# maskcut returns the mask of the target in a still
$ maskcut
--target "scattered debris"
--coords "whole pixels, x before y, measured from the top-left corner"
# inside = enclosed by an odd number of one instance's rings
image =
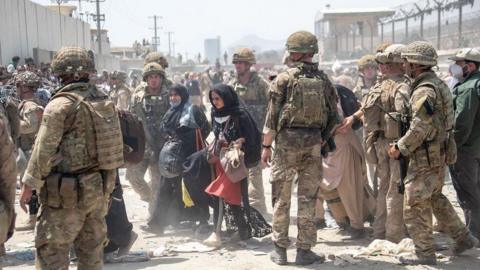
[[[410,253],[414,252],[414,245],[412,239],[408,238],[404,238],[398,245],[387,240],[383,240],[377,239],[372,242],[369,246],[361,249],[358,253],[353,256],[354,258],[360,256],[368,256],[387,255],[385,256],[399,255],[403,253]]]

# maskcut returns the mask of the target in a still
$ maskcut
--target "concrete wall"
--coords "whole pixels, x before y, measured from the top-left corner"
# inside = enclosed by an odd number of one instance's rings
[[[9,63],[12,57],[16,55],[22,58],[22,64],[25,57],[35,57],[34,49],[42,51],[52,52],[56,51],[63,46],[77,46],[90,49],[90,25],[86,22],[63,15],[59,16],[58,12],[54,12],[45,7],[27,0],[0,0],[0,64],[5,65]],[[45,57],[40,59],[44,61]]]

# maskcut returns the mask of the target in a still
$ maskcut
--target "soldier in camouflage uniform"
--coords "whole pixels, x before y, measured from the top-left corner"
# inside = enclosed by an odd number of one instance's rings
[[[268,90],[269,84],[255,72],[250,71],[250,67],[256,63],[255,56],[252,50],[245,48],[240,48],[235,51],[232,62],[235,66],[238,75],[229,82],[229,83],[233,88],[244,103],[246,107],[255,120],[258,127],[263,128],[265,120]],[[261,165],[256,166],[256,167],[249,169],[249,193],[250,205],[254,207],[262,213],[266,214],[266,209],[262,175],[262,170]]]
[[[359,76],[358,76],[356,85],[353,90],[354,93],[357,98],[357,100],[362,101],[364,97],[368,94],[369,90],[376,84],[378,66],[375,60],[375,56],[371,55],[366,55],[359,59],[358,64]]]
[[[56,54],[52,64],[52,69],[65,85],[58,89],[44,110],[42,121],[25,174],[22,180],[23,184],[20,199],[20,205],[26,211],[25,205],[31,199],[32,189],[39,190],[40,208],[36,229],[35,245],[36,249],[36,269],[67,269],[70,263],[69,252],[73,245],[78,259],[78,270],[103,269],[103,249],[106,242],[106,228],[105,219],[109,198],[114,186],[117,168],[123,164],[123,143],[118,114],[113,103],[109,101],[106,95],[88,82],[90,76],[95,70],[93,60],[84,49],[75,47],[65,47]]]
[[[298,227],[296,265],[307,265],[325,259],[310,250],[316,244],[315,205],[322,174],[322,161],[321,154],[322,142],[330,137],[332,130],[339,120],[336,108],[337,97],[333,85],[324,73],[318,69],[318,65],[312,62],[313,55],[318,52],[317,38],[311,33],[304,31],[298,31],[289,36],[286,46],[289,54],[289,61],[291,68],[280,74],[272,83],[269,91],[270,95],[264,130],[262,161],[268,163],[272,152],[271,147],[275,140],[275,148],[272,165],[272,199],[274,207],[273,218],[273,239],[275,248],[271,255],[271,261],[284,266],[287,262],[286,249],[290,243],[288,236],[288,232],[290,220],[290,209],[293,180],[298,181],[298,212],[297,223]]]
[[[144,160],[140,163],[127,168],[126,178],[130,181],[133,189],[140,195],[142,200],[150,202],[150,211],[155,205],[157,200],[153,195],[159,193],[157,192],[160,182],[160,172],[157,164],[160,151],[163,146],[165,139],[160,131],[160,124],[164,115],[170,107],[168,92],[164,81],[165,77],[165,73],[163,69],[159,64],[153,62],[148,64],[144,67],[143,78],[147,85],[143,90],[133,93],[131,104],[131,111],[139,117],[143,124],[147,140]],[[149,169],[151,182],[150,187],[143,178],[148,168]]]
[[[365,97],[377,82],[378,69],[378,65],[375,59],[375,55],[366,55],[359,59],[358,64],[359,74],[356,85],[353,91],[358,101],[362,102],[364,97]],[[374,192],[377,193],[378,191],[378,179],[375,173],[375,166],[368,161],[366,162],[367,170],[367,176],[369,180],[372,184],[374,188]],[[363,128],[359,128],[355,133],[360,137],[362,142],[364,141],[363,139],[366,135]],[[364,148],[366,144],[362,143]]]
[[[173,81],[166,77],[166,70],[169,66],[169,64],[167,60],[161,53],[157,52],[151,52],[146,55],[146,56],[144,60],[144,66],[145,66],[150,63],[155,63],[159,64],[162,68],[165,74],[163,81],[163,83],[167,89],[172,85],[173,85]],[[135,88],[134,93],[136,93],[140,91],[144,91],[147,86],[147,82],[143,81]]]
[[[116,105],[118,109],[124,110],[128,110],[131,97],[132,91],[125,82],[127,77],[127,73],[120,71],[114,71],[111,75],[110,80],[111,78],[111,85],[112,85],[110,90],[109,95],[112,100]]]
[[[16,183],[16,167],[14,150],[15,152],[15,145],[12,140],[7,126],[4,120],[0,116],[0,196],[0,269],[2,269],[2,258],[5,254],[4,243],[12,236],[13,232],[15,211],[14,211]]]
[[[35,92],[41,84],[41,78],[33,72],[27,71],[17,75],[15,78],[15,82],[17,89],[17,94],[21,101],[19,105],[20,129],[19,146],[25,155],[27,162],[29,160],[32,150],[36,135],[40,127],[43,112],[44,108],[39,103],[35,96]],[[30,209],[29,218],[24,225],[16,228],[17,231],[33,230],[36,222],[36,214],[35,209]],[[23,172],[18,172],[22,175],[23,175]]]
[[[415,245],[415,255],[400,257],[400,263],[412,265],[419,264],[436,265],[435,248],[432,227],[432,214],[434,214],[440,225],[450,237],[455,240],[454,254],[458,254],[477,245],[479,241],[468,230],[461,221],[448,199],[442,193],[446,163],[453,163],[456,156],[455,141],[448,139],[452,129],[454,118],[452,96],[448,87],[431,69],[437,62],[437,53],[431,44],[421,41],[417,41],[408,45],[402,55],[404,59],[406,74],[412,78],[410,103],[411,109],[411,119],[409,128],[405,135],[399,139],[397,143],[390,146],[389,155],[393,158],[398,158],[402,155],[409,158],[409,166],[405,184],[404,207],[404,218],[409,233]]]
[[[379,68],[383,75],[382,80],[375,85],[364,98],[361,109],[351,116],[345,119],[340,131],[352,125],[356,121],[362,121],[365,131],[365,145],[367,162],[376,166],[377,176],[379,180],[375,219],[373,225],[375,239],[386,239],[398,243],[405,236],[402,208],[397,206],[403,203],[402,195],[398,193],[397,186],[400,181],[400,170],[399,161],[388,158],[388,151],[389,145],[400,138],[400,119],[406,116],[409,92],[409,86],[404,76],[403,61],[401,57],[402,49],[406,46],[399,44],[394,44],[387,47],[383,52],[377,53],[375,60],[379,63]]]

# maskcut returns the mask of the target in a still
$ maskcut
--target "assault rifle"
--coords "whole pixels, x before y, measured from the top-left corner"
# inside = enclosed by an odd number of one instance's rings
[[[399,194],[404,194],[405,186],[405,179],[407,174],[408,166],[408,159],[404,156],[401,153],[400,156],[396,159],[399,161],[400,169],[400,181],[398,184],[397,189]],[[400,135],[400,137],[404,136],[408,130],[409,128],[409,119],[403,114],[402,113],[400,119],[396,118],[393,116],[382,107],[378,105],[375,105],[383,112],[394,121],[399,123]]]
[[[400,153],[399,159],[398,157],[400,168],[400,182],[399,182],[397,187],[399,195],[400,194],[404,194],[405,186],[405,179],[407,174],[408,166],[408,161],[406,157],[401,154]],[[408,119],[401,119],[400,122],[400,132],[401,136],[405,135],[409,128],[409,121],[406,120]]]

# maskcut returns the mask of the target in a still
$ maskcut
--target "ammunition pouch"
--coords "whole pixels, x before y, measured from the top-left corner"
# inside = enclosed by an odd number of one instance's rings
[[[41,188],[40,195],[40,200],[41,204],[53,208],[73,209],[76,208],[87,208],[98,202],[99,198],[104,198],[110,194],[113,191],[116,173],[109,173],[112,171],[96,171],[79,174],[71,174],[51,173],[45,180],[45,185]]]
[[[396,140],[400,138],[402,136],[401,131],[401,124],[400,113],[396,112],[391,112],[389,113],[384,115],[385,121],[385,128],[384,130],[385,138],[392,140]]]
[[[418,168],[427,167],[436,167],[445,165],[445,150],[443,144],[436,142],[424,142],[413,154],[410,161],[414,166]]]

